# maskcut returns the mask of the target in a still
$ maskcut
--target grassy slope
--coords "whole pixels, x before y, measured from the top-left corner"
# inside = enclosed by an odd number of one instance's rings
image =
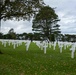
[[[26,52],[24,44],[22,45],[24,46],[19,46],[19,47],[15,49],[14,50],[12,46],[8,46],[8,44],[6,48],[4,48],[1,44],[0,42],[0,50],[5,54],[0,54],[0,75],[76,75],[76,51],[75,54],[75,58],[73,59],[71,59],[71,50],[70,52],[68,48],[61,53],[60,54],[59,49],[57,46],[55,51],[54,49],[53,51],[53,47],[51,48],[47,48],[47,52],[45,55],[42,50],[41,50],[33,43],[31,43],[30,47],[28,52]]]

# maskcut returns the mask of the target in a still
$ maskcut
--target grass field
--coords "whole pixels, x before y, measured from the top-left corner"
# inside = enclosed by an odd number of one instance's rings
[[[56,50],[53,50],[53,46],[52,48],[47,48],[47,51],[45,55],[42,49],[41,51],[36,45],[37,44],[31,43],[28,51],[27,53],[24,43],[22,43],[24,44],[20,46],[15,49],[14,50],[12,45],[10,46],[7,45],[6,49],[3,45],[2,46],[0,41],[0,49],[3,53],[4,54],[0,54],[0,75],[76,75],[76,51],[75,53],[75,57],[73,60],[71,57],[71,51],[68,49],[70,48],[68,48],[61,53],[60,52],[58,46],[56,46]]]

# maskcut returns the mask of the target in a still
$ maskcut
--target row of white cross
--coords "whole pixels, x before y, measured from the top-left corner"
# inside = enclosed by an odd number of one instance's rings
[[[67,47],[71,46],[72,47],[68,50],[71,50],[71,58],[74,58],[74,54],[76,49],[76,43],[69,42],[68,44],[68,42],[49,42],[49,43],[46,41],[41,41],[43,42],[39,41],[34,41],[32,42],[36,43],[37,46],[42,50],[44,50],[44,54],[46,54],[47,48],[47,47],[51,48],[53,45],[53,49],[56,50],[56,47],[57,43],[59,44],[58,45],[60,49],[60,53],[62,53],[62,49],[64,46],[65,51]],[[23,41],[24,42],[26,47],[26,51],[28,51],[30,44],[31,41],[27,40],[6,40],[2,39],[4,40],[0,39],[1,43],[2,41],[2,46],[3,44],[5,48],[7,43],[8,43],[9,47],[11,43],[12,44],[14,49],[19,46],[22,45]]]
[[[11,43],[12,44],[14,49],[19,46],[23,44],[21,43],[24,43],[26,47],[26,51],[28,51],[30,44],[31,41],[27,40],[26,41],[24,40],[0,40],[2,42],[2,46],[3,44],[5,48],[8,42],[9,47]]]
[[[74,54],[76,49],[76,43],[69,42],[50,42],[49,43],[45,41],[42,42],[38,41],[34,41],[34,44],[35,42],[37,46],[42,50],[44,50],[44,54],[46,54],[47,47],[51,48],[53,45],[54,50],[56,50],[56,47],[57,43],[59,44],[58,45],[60,49],[60,53],[62,53],[62,50],[63,46],[65,51],[67,49],[65,48],[72,47],[68,50],[71,50],[71,58],[74,58]]]

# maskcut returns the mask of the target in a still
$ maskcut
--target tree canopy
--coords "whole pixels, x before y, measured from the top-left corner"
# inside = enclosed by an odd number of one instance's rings
[[[0,21],[2,19],[6,20],[9,19],[13,19],[14,18],[18,20],[22,20],[20,19],[26,20],[30,19],[30,17],[34,15],[36,12],[36,10],[37,12],[39,8],[42,8],[40,7],[44,5],[44,4],[43,0],[0,0]]]
[[[32,24],[33,31],[34,31],[44,34],[46,38],[47,37],[50,41],[50,34],[51,36],[52,32],[53,34],[56,29],[55,30],[53,29],[57,27],[54,26],[56,26],[58,21],[61,21],[58,19],[58,15],[56,14],[54,9],[48,6],[46,6],[42,7],[39,11],[39,13],[37,13],[37,14],[33,20],[33,26]]]
[[[30,18],[36,14],[36,13],[44,4],[43,0],[0,0],[0,28],[1,26],[1,21],[2,19],[5,20],[9,20],[7,19],[13,20],[11,19],[22,20],[30,20]]]

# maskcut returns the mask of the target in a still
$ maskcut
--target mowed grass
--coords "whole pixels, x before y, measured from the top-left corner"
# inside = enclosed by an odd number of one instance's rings
[[[65,51],[63,47],[63,51],[61,54],[59,48],[60,47],[56,46],[56,50],[53,50],[53,45],[51,48],[47,48],[47,51],[45,55],[44,52],[44,51],[39,49],[36,45],[35,43],[31,43],[29,49],[27,53],[24,43],[20,46],[15,49],[14,50],[12,45],[10,46],[9,47],[7,43],[7,47],[4,47],[1,43],[0,41],[0,49],[3,53],[4,54],[0,54],[0,75],[76,75],[76,51],[74,55],[75,57],[73,60],[71,57],[71,52],[68,47]]]

